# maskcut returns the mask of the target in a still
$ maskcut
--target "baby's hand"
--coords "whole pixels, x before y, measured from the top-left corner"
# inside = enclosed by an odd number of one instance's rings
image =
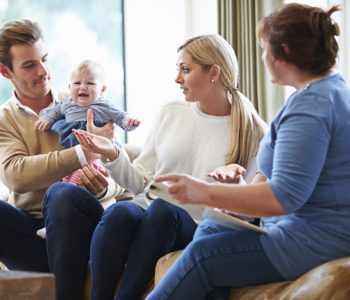
[[[245,168],[237,164],[231,164],[229,165],[228,165],[216,168],[213,172],[209,173],[208,176],[219,182],[224,183],[238,183],[240,178],[240,176],[244,176],[246,172]]]
[[[47,120],[39,120],[41,119],[37,120],[34,124],[34,125],[36,128],[37,129],[43,131],[50,129],[52,125],[52,122],[51,122]]]
[[[134,127],[140,126],[138,125],[142,122],[141,121],[135,118],[127,118],[126,120],[126,124],[129,126],[136,126]]]

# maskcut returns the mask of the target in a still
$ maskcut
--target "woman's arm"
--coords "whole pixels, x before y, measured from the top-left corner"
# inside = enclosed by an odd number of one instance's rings
[[[212,184],[197,180],[191,176],[185,175],[171,174],[156,178],[157,182],[162,181],[166,181],[170,183],[168,190],[172,197],[183,204],[202,204],[236,212],[242,214],[258,217],[264,217],[287,214],[287,212],[280,204],[273,193],[269,184],[265,182],[255,183],[247,185]],[[261,175],[257,175],[257,180],[262,180]]]

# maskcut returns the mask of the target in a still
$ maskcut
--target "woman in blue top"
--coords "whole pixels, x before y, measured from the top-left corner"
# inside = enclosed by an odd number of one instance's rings
[[[206,221],[197,229],[196,239],[192,241],[164,278],[147,299],[213,299],[215,294],[226,294],[229,287],[240,287],[286,280],[293,280],[309,270],[325,262],[350,255],[350,90],[343,78],[332,70],[338,53],[338,47],[335,37],[340,32],[330,15],[339,9],[334,7],[327,11],[319,8],[296,4],[288,4],[261,20],[258,26],[257,31],[263,50],[262,58],[271,75],[272,81],[282,85],[290,85],[296,88],[296,92],[290,96],[273,121],[269,132],[260,145],[258,156],[258,174],[251,185],[234,185],[205,183],[185,175],[173,174],[160,177],[156,180],[170,182],[169,193],[181,203],[199,203],[261,218],[263,227],[267,230],[266,234],[253,231],[237,231]]]

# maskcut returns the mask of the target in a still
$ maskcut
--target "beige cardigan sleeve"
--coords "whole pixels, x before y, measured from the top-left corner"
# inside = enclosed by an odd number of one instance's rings
[[[81,166],[74,148],[68,149],[64,149],[58,142],[57,135],[49,131],[42,132],[37,130],[34,126],[37,117],[28,114],[18,107],[11,101],[0,110],[0,174],[1,180],[12,191],[18,193],[24,193],[30,191],[42,189],[47,187]]]

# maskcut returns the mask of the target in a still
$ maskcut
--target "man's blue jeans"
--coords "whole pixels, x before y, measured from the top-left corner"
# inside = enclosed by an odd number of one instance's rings
[[[44,219],[34,219],[22,210],[13,207],[4,202],[0,202],[0,259],[11,269],[47,272],[54,272],[56,279],[56,300],[73,300],[81,299],[86,278],[86,273],[89,255],[90,240],[95,227],[98,222],[103,211],[102,207],[92,194],[76,186],[65,183],[56,183],[51,186],[46,193],[43,205],[43,211]],[[43,240],[36,235],[36,231],[45,225],[47,229],[47,239]]]
[[[197,225],[188,213],[184,210],[160,199],[155,199],[146,211],[134,203],[127,201],[117,202],[105,211],[94,233],[91,245],[91,250],[92,300],[114,300],[115,289],[118,279],[124,271],[116,299],[139,300],[153,278],[155,266],[158,259],[165,254],[171,251],[182,249],[191,241]]]
[[[219,225],[205,221],[205,223],[200,225],[197,231],[205,231],[203,232],[196,232],[195,239],[187,247],[179,258],[170,269],[155,290],[146,298],[147,300],[178,299],[186,300],[195,299],[227,299],[229,294],[230,287],[242,287],[284,280],[284,279],[274,267],[265,254],[259,240],[260,233],[248,230],[240,231],[235,231]]]

